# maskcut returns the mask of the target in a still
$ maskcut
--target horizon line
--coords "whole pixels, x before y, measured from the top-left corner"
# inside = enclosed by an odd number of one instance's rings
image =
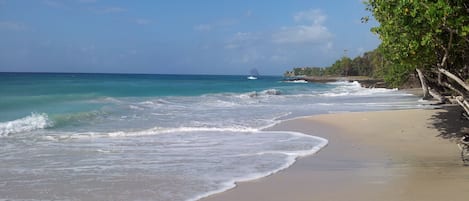
[[[166,73],[136,73],[116,72],[66,72],[53,72],[39,71],[33,72],[35,71],[30,71],[26,72],[26,71],[21,72],[13,71],[0,71],[0,74],[9,74],[7,73],[16,74],[99,74],[120,75],[183,75],[210,76],[249,76],[249,74],[207,74],[199,73],[201,74],[196,73],[190,74],[186,74]],[[258,75],[261,76],[284,76],[282,75],[274,75],[269,74],[265,75]]]

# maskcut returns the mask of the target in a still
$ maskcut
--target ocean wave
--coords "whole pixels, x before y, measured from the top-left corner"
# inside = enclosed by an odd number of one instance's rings
[[[319,94],[321,96],[330,97],[351,96],[366,96],[378,94],[385,94],[391,92],[397,91],[397,89],[375,88],[366,88],[362,87],[360,83],[356,81],[350,82],[344,82],[340,81],[342,82],[332,82],[327,84],[337,86],[328,92],[327,92]]]
[[[98,110],[92,110],[94,111],[79,112],[75,113],[63,114],[55,115],[51,115],[50,120],[53,123],[54,127],[59,127],[66,126],[72,124],[77,124],[90,122],[101,116],[107,115],[108,113]]]
[[[131,137],[148,136],[164,134],[173,133],[205,132],[222,132],[245,133],[250,133],[259,132],[275,125],[283,120],[279,120],[291,114],[290,112],[286,113],[283,113],[276,116],[268,122],[265,123],[260,126],[256,127],[240,126],[232,125],[234,126],[222,126],[224,125],[216,126],[205,125],[197,126],[167,127],[155,127],[147,129],[132,131],[124,131],[102,132],[71,132],[49,133],[49,135],[44,136],[44,139],[56,141],[59,140],[82,139],[95,138],[110,138]]]
[[[258,92],[257,91],[249,92],[238,95],[235,95],[241,98],[255,98],[259,97],[274,96],[282,95],[283,94],[281,90],[275,89],[268,89]]]
[[[308,81],[299,79],[299,80],[284,81],[282,82],[289,83],[308,83]]]
[[[274,89],[268,89],[261,92],[261,93],[265,95],[282,95],[282,92],[280,90]]]
[[[155,100],[150,100],[144,101],[137,103],[140,105],[150,106],[154,106],[156,105],[158,106],[168,104],[175,104],[171,102],[160,98]]]
[[[74,132],[63,132],[45,136],[43,139],[56,141],[59,140],[84,139],[93,138],[107,138],[132,137],[147,136],[163,134],[172,133],[202,132],[234,132],[247,133],[258,132],[260,129],[251,128],[247,127],[227,127],[223,128],[211,127],[187,127],[171,128],[155,127],[149,129],[138,131],[126,131],[104,132],[84,132],[80,133]]]
[[[31,113],[31,115],[18,119],[11,121],[4,122],[0,122],[0,136],[9,136],[16,133],[30,132],[36,130],[50,128],[59,128],[71,125],[74,125],[92,122],[94,120],[108,113],[101,111],[93,110],[93,111],[64,114],[49,115],[45,113]]]
[[[108,133],[106,135],[110,137],[121,137],[138,136],[153,135],[169,133],[186,132],[244,132],[242,133],[251,132],[256,132],[260,130],[252,128],[244,127],[227,127],[223,128],[209,127],[186,127],[172,128],[168,128],[154,127],[154,128],[146,130],[141,131],[125,132],[121,131]]]
[[[8,136],[12,134],[31,131],[41,129],[52,127],[54,126],[53,122],[49,119],[48,115],[44,113],[39,114],[37,113],[32,113],[31,115],[18,119],[12,121],[2,122],[0,124],[0,136]]]

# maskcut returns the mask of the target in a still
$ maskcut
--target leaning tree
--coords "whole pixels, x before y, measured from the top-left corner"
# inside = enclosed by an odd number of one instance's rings
[[[372,14],[375,20],[379,21],[379,26],[372,28],[373,32],[378,34],[382,42],[380,49],[395,70],[389,72],[407,72],[405,73],[395,73],[391,76],[407,76],[409,72],[417,72],[421,81],[425,97],[433,96],[441,101],[445,101],[445,95],[455,97],[451,99],[462,106],[467,113],[469,113],[469,87],[468,83],[469,73],[469,0],[369,0],[366,7]]]

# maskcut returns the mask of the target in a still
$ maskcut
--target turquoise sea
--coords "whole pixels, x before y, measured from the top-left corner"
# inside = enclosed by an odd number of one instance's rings
[[[343,112],[401,109],[424,107],[418,97],[391,89],[365,89],[355,82],[341,82],[322,84],[295,82],[283,82],[282,77],[262,76],[255,80],[249,80],[244,76],[190,75],[85,74],[39,73],[0,73],[0,179],[0,200],[149,200],[174,201],[193,200],[234,187],[236,182],[255,179],[272,174],[293,164],[297,157],[312,154],[327,144],[327,139],[293,132],[275,131],[264,131],[264,129],[288,119],[309,115]]]

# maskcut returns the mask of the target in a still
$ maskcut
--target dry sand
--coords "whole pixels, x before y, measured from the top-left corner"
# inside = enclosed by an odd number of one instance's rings
[[[206,201],[311,201],[316,200],[323,201],[377,201],[469,201],[469,167],[462,165],[456,144],[449,139],[458,133],[460,126],[468,123],[459,119],[457,113],[451,110],[416,110],[373,112],[320,115],[293,120],[285,122],[271,129],[295,131],[322,137],[329,139],[329,145],[315,155],[299,159],[292,167],[271,176],[257,180],[241,183],[234,189],[202,199]]]

